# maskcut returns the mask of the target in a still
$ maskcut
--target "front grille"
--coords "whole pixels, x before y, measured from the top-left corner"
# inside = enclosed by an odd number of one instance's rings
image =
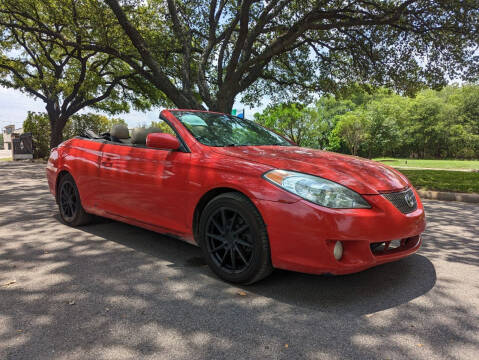
[[[406,190],[399,192],[381,194],[388,200],[400,211],[404,214],[411,213],[417,209],[417,202],[413,190],[410,188]]]

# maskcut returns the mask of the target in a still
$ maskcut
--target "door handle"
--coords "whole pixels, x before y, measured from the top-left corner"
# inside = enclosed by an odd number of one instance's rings
[[[101,165],[104,167],[111,167],[113,166],[113,162],[115,159],[114,157],[106,156],[104,156],[101,161]]]

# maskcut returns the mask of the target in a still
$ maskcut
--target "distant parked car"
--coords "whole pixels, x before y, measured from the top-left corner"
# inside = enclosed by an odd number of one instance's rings
[[[51,192],[56,197],[63,222],[73,226],[88,224],[92,213],[177,237],[200,246],[208,264],[217,275],[228,282],[253,283],[269,275],[274,267],[315,274],[327,273],[340,274],[354,273],[376,265],[400,259],[417,251],[421,243],[421,234],[425,228],[425,214],[417,193],[406,177],[392,168],[366,159],[299,147],[281,136],[251,121],[220,113],[188,110],[165,110],[159,115],[163,125],[158,129],[133,129],[131,135],[125,126],[117,125],[108,133],[99,136],[92,133],[66,141],[52,151],[47,165],[47,176]]]

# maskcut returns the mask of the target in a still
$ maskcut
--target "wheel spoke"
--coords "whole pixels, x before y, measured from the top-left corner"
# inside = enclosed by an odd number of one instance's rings
[[[210,253],[215,253],[219,250],[220,250],[226,247],[226,243],[222,243],[222,244],[218,246],[213,249],[209,250]]]
[[[223,226],[224,232],[228,231],[227,230],[227,225],[225,213],[225,209],[223,208],[222,207],[220,211],[221,213],[222,224]]]
[[[231,231],[233,229],[234,223],[237,217],[237,213],[235,211],[230,221],[230,223],[228,229]]]
[[[205,234],[209,237],[210,237],[214,239],[222,242],[225,243],[225,241],[226,241],[224,237],[220,235],[209,233]]]
[[[244,246],[250,248],[252,248],[252,244],[249,243],[242,239],[239,238],[235,240],[236,243]]]
[[[76,208],[74,203],[72,201],[69,205],[71,214],[72,217],[75,212],[75,208]]]
[[[230,249],[231,265],[234,270],[236,270],[236,258],[234,248],[232,248]]]
[[[211,221],[213,224],[218,230],[218,232],[219,230],[221,234],[224,234],[225,233],[222,227],[218,224],[214,218],[213,216],[211,219]]]
[[[233,232],[232,231],[232,235],[238,235],[245,231],[245,230],[249,228],[249,225],[248,224],[244,224],[244,225],[237,229]]]
[[[226,250],[221,260],[220,265],[223,265],[229,252],[231,251],[227,250]]]
[[[237,252],[244,263],[245,264],[247,264],[248,263],[245,257],[242,253],[242,252],[239,247],[235,246],[235,248],[236,252]]]

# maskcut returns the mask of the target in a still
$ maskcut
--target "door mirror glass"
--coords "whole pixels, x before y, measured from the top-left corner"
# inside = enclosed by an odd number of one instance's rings
[[[146,145],[153,148],[173,150],[178,150],[180,147],[180,143],[178,139],[174,136],[170,134],[164,133],[149,133],[146,140]]]

